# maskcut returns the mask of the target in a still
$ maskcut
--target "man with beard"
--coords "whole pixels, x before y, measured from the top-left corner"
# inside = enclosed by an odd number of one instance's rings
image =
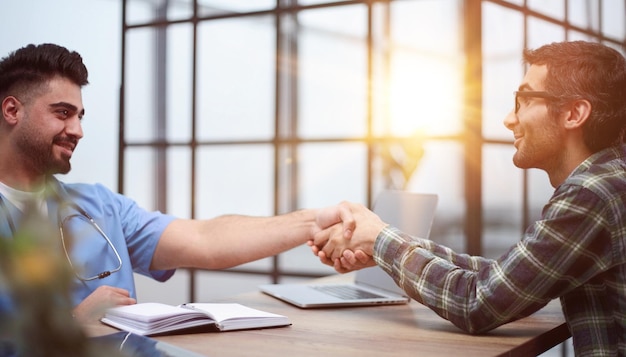
[[[541,218],[529,227],[520,241],[497,260],[456,253],[427,239],[412,237],[387,224],[361,204],[343,203],[343,210],[352,210],[350,219],[357,222],[351,239],[345,239],[334,219],[319,224],[330,228],[318,234],[310,244],[314,253],[341,272],[377,265],[387,272],[410,296],[469,333],[481,333],[534,313],[553,299],[559,298],[572,336],[576,356],[626,356],[626,146],[623,141],[626,124],[626,60],[619,52],[601,44],[577,41],[548,44],[538,49],[524,51],[524,60],[530,66],[515,96],[515,107],[504,120],[505,126],[512,131],[516,150],[512,162],[522,169],[537,168],[546,171],[555,192],[543,209]],[[322,213],[327,217],[338,217],[337,206]]]
[[[237,215],[227,215],[205,220],[180,219],[160,212],[151,212],[141,208],[132,200],[97,184],[64,183],[52,175],[69,173],[71,157],[83,135],[81,120],[85,114],[81,90],[88,82],[88,72],[79,54],[54,44],[27,45],[0,60],[0,239],[11,239],[19,230],[24,211],[30,206],[48,218],[58,230],[59,242],[67,252],[68,260],[76,275],[70,295],[74,304],[73,315],[80,320],[92,320],[100,317],[104,307],[135,304],[136,296],[133,273],[139,273],[160,281],[169,279],[179,267],[222,269],[274,255],[311,240],[318,229],[315,222],[317,210],[307,209],[272,217],[257,217]],[[11,311],[11,301],[2,293],[0,284],[0,310]]]

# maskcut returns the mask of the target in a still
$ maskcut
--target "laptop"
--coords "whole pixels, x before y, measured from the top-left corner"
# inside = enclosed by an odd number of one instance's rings
[[[329,283],[287,284],[267,284],[259,286],[260,290],[266,294],[301,308],[312,308],[354,306],[367,306],[391,304],[407,304],[410,299],[391,277],[380,268],[376,266],[356,271],[354,282],[334,284]],[[413,193],[401,191],[388,190],[381,193],[374,204],[374,212],[378,214],[383,221],[399,228],[409,234],[424,238],[428,238],[434,217],[438,199],[436,194]]]

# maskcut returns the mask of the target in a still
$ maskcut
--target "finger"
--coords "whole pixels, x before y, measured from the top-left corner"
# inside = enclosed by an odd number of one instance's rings
[[[121,297],[121,298],[115,300],[116,305],[133,305],[137,303],[136,299],[129,297]]]
[[[356,227],[356,222],[353,216],[352,212],[349,208],[347,204],[339,204],[339,216],[341,220],[343,228],[343,234],[344,238],[349,239],[351,238],[354,231]]]
[[[368,263],[371,258],[371,257],[361,250],[356,250],[358,251],[354,252],[355,259],[359,261],[360,263],[364,264]]]
[[[353,265],[357,263],[357,260],[353,251],[348,249],[345,249],[343,253],[341,259],[346,261],[350,263],[350,265]]]
[[[342,257],[338,260],[340,260],[341,264],[343,270],[347,272],[348,271],[358,270],[360,268],[355,264],[351,263],[349,260],[344,257]]]
[[[321,249],[322,252],[324,252],[325,256],[331,259],[335,259],[339,257],[340,252],[335,252],[336,246],[335,242],[333,239],[329,239]]]
[[[343,274],[349,272],[350,270],[345,268],[342,263],[341,260],[342,259],[336,259],[334,262],[334,269],[339,273]]]
[[[331,233],[332,228],[328,228],[319,232],[314,235],[313,244],[312,242],[313,245],[319,247],[317,248],[324,246],[329,239],[330,239]]]
[[[334,262],[326,257],[326,256],[323,252],[319,252],[318,257],[319,258],[321,263],[326,264],[324,265],[334,266]]]
[[[317,256],[319,252],[319,248],[315,245],[313,240],[309,240],[308,242],[307,240],[307,244],[310,248],[312,252],[315,256]]]

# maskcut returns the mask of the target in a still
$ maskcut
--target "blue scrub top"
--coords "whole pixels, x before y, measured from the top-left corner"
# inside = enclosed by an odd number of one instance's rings
[[[82,277],[87,278],[108,270],[113,270],[119,266],[119,261],[114,251],[101,233],[92,225],[83,219],[83,212],[92,217],[109,239],[122,260],[122,269],[102,279],[83,281],[75,276],[71,296],[73,304],[77,305],[95,290],[98,286],[106,285],[124,288],[130,292],[130,296],[136,298],[136,293],[133,272],[147,276],[159,281],[165,281],[173,275],[175,270],[154,271],[149,269],[156,246],[166,226],[176,218],[159,212],[149,212],[139,207],[133,200],[112,191],[100,184],[66,184],[52,178],[52,187],[56,187],[60,199],[48,201],[48,214],[52,223],[57,227],[65,220],[64,229],[65,235],[72,237],[70,256],[74,271]],[[13,235],[5,212],[0,212],[0,236],[9,237]],[[5,204],[16,211],[16,207],[5,199]],[[0,295],[0,306],[4,305]]]

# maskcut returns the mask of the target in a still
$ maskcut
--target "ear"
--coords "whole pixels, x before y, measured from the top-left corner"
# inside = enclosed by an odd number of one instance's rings
[[[1,106],[2,114],[4,120],[11,125],[17,124],[19,114],[22,110],[23,106],[21,102],[17,98],[13,96],[7,96],[2,102]]]
[[[570,110],[566,111],[565,124],[566,129],[573,129],[582,127],[583,125],[589,117],[591,112],[591,104],[588,100],[582,99],[578,99],[570,104]]]

